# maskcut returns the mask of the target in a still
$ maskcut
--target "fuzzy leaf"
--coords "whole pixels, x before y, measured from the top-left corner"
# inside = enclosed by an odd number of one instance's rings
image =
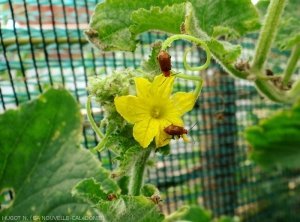
[[[154,77],[159,74],[161,73],[161,71],[157,60],[157,56],[161,50],[162,42],[161,40],[156,40],[156,42],[151,45],[152,49],[151,53],[149,56],[148,60],[143,59],[141,67],[143,71],[147,73],[151,73],[151,77],[150,78],[146,78],[151,82],[153,82]]]
[[[101,202],[94,207],[99,210],[102,214],[104,218],[104,221],[125,222],[123,221],[146,222],[159,222],[164,220],[164,215],[157,211],[156,205],[152,201],[147,198],[143,196],[125,196],[121,195],[111,201]]]
[[[153,6],[153,7],[157,6],[162,7],[176,3],[181,3],[183,0],[171,0],[173,1],[165,0],[143,0],[145,1],[131,0],[124,1],[120,0],[111,0],[97,4],[95,11],[91,18],[90,29],[86,35],[89,41],[96,47],[104,51],[116,50],[127,51],[134,51],[138,42],[132,34],[129,29],[130,26],[134,24],[131,20],[131,16],[132,12],[141,8],[148,10]]]
[[[87,177],[93,177],[100,181],[104,190],[119,190],[115,182],[109,178],[109,174],[105,169],[100,166],[99,162],[93,154],[87,150],[79,146],[81,135],[81,116],[80,109],[76,101],[67,90],[59,89],[60,90],[51,89],[38,97],[38,99],[23,104],[16,110],[9,110],[0,116],[0,145],[1,149],[0,162],[0,191],[7,190],[12,192],[13,199],[10,206],[1,204],[2,209],[8,207],[0,212],[0,216],[24,216],[41,215],[45,216],[50,215],[73,215],[77,216],[92,215],[97,215],[81,198],[76,198],[71,196],[71,190],[78,182]]]
[[[194,8],[199,27],[210,36],[216,37],[222,35],[226,34],[230,38],[238,38],[247,33],[256,30],[260,28],[260,24],[257,10],[249,0],[241,0],[237,1],[229,0],[209,0],[211,1],[203,0],[190,0]]]
[[[239,57],[241,53],[242,47],[239,45],[232,45],[231,43],[224,41],[219,41],[215,39],[212,39],[212,40],[208,42],[208,46],[209,46],[214,56],[220,60],[224,63],[230,64],[237,60]]]
[[[290,111],[282,111],[271,117],[260,121],[259,125],[250,127],[246,130],[245,137],[249,143],[252,149],[250,156],[250,159],[263,166],[268,167],[278,165],[289,168],[300,167],[300,136],[300,99]]]
[[[190,210],[189,211],[186,215],[181,218],[183,220],[193,221],[210,222],[211,220],[212,213],[210,211],[206,210],[202,207],[198,206],[190,206]]]
[[[140,34],[154,28],[157,30],[168,32],[168,33],[179,34],[181,33],[180,27],[182,23],[185,19],[186,10],[185,3],[180,4],[175,4],[171,6],[166,6],[162,9],[159,7],[153,7],[149,10],[142,8],[138,10],[133,12],[131,18],[134,24],[129,28],[133,35]]]
[[[91,179],[86,179],[82,181],[81,181],[73,188],[71,193],[72,193],[73,196],[81,196],[90,200],[95,204],[99,202],[101,200],[106,200],[107,196],[107,195],[101,188],[101,183],[96,183],[95,179],[93,178],[89,178]]]
[[[137,43],[136,39],[137,35],[150,30],[159,30],[175,34],[177,34],[184,31],[181,26],[185,19],[194,10],[194,19],[197,26],[204,31],[206,35],[215,37],[226,34],[230,38],[238,38],[250,31],[257,30],[260,26],[259,19],[257,11],[249,0],[231,1],[233,0],[216,0],[212,1],[200,0],[194,0],[190,3],[183,0],[170,0],[166,1],[150,0],[141,1],[133,0],[129,0],[125,2],[120,0],[111,0],[97,5],[90,24],[90,30],[86,33],[88,40],[98,48],[105,51],[113,50],[134,51]],[[242,9],[244,13],[236,13]]]
[[[160,192],[159,191],[156,186],[155,186],[151,184],[148,184],[144,185],[141,189],[141,194],[146,197],[151,197],[153,195],[159,195]]]

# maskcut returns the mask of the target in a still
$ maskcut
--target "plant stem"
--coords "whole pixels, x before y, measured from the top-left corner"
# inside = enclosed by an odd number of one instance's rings
[[[270,2],[264,24],[263,24],[258,41],[255,52],[251,68],[251,73],[255,74],[262,69],[267,56],[273,42],[274,37],[277,30],[277,27],[279,23],[280,18],[287,0],[272,0],[274,1],[270,1]]]
[[[255,84],[259,91],[264,94],[267,98],[275,102],[284,103],[289,103],[293,101],[293,98],[289,98],[287,95],[287,93],[276,88],[270,81],[261,79],[256,79],[255,82]]]
[[[94,121],[93,116],[92,118],[90,103],[91,105],[91,100],[92,96],[90,96],[92,95],[88,96],[86,104],[87,114],[88,119],[90,122],[92,127],[98,136],[102,139],[104,138],[104,136],[100,131],[98,127]]]
[[[138,156],[138,159],[132,169],[130,178],[129,187],[129,195],[137,196],[140,195],[140,190],[143,184],[144,174],[146,164],[152,150],[153,145],[152,147],[151,144],[148,148],[144,148],[141,152],[143,152],[142,154]]]
[[[283,80],[283,84],[286,85],[289,81],[291,77],[294,73],[295,68],[300,57],[300,42],[298,42],[293,48],[292,53],[289,58],[286,69],[285,70]]]
[[[175,219],[180,218],[184,216],[189,212],[190,208],[188,205],[183,205],[185,206],[180,207],[178,210],[167,216],[164,220],[164,222],[167,222]]]
[[[292,89],[288,91],[288,96],[292,98],[294,98],[294,100],[298,99],[300,96],[300,78],[298,78],[296,82],[293,83],[292,88]]]

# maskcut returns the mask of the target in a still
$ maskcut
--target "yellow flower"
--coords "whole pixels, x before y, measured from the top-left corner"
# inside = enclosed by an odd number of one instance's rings
[[[135,123],[133,130],[133,135],[136,141],[138,141],[143,148],[147,148],[155,136],[156,148],[161,147],[169,143],[172,136],[169,135],[163,130],[171,124],[179,126],[183,126],[183,121],[180,117],[186,112],[192,109],[196,99],[193,93],[178,92],[171,96],[171,93],[173,89],[174,76],[166,77],[159,75],[154,80],[152,84],[146,79],[141,77],[135,78],[137,96],[128,95],[128,96],[115,97],[115,105],[117,110],[125,120],[131,123]]]

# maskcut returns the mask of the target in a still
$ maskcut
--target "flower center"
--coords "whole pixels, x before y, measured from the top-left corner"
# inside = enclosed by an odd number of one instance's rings
[[[151,114],[153,118],[159,118],[160,116],[160,109],[156,108],[153,108]]]

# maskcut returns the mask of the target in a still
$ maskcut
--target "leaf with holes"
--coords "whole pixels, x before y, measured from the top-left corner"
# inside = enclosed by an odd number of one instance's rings
[[[265,119],[260,122],[258,126],[248,127],[245,134],[245,138],[249,143],[252,149],[250,156],[250,159],[254,160],[257,163],[267,167],[278,165],[289,168],[300,167],[300,136],[300,99],[290,111],[285,111],[279,112],[275,115],[269,118]]]
[[[91,152],[80,147],[81,127],[81,115],[79,107],[76,101],[67,90],[60,89],[50,89],[33,101],[23,104],[16,110],[9,110],[0,116],[0,154],[0,186],[1,196],[10,194],[12,201],[1,202],[1,209],[0,216],[27,216],[29,219],[31,215],[50,216],[80,216],[97,215],[97,212],[92,209],[83,199],[77,198],[71,196],[71,190],[78,182],[87,177],[92,177],[101,182],[101,188],[106,191],[111,190],[118,192],[119,188],[113,180],[109,178],[109,173],[99,165],[99,162]]]

